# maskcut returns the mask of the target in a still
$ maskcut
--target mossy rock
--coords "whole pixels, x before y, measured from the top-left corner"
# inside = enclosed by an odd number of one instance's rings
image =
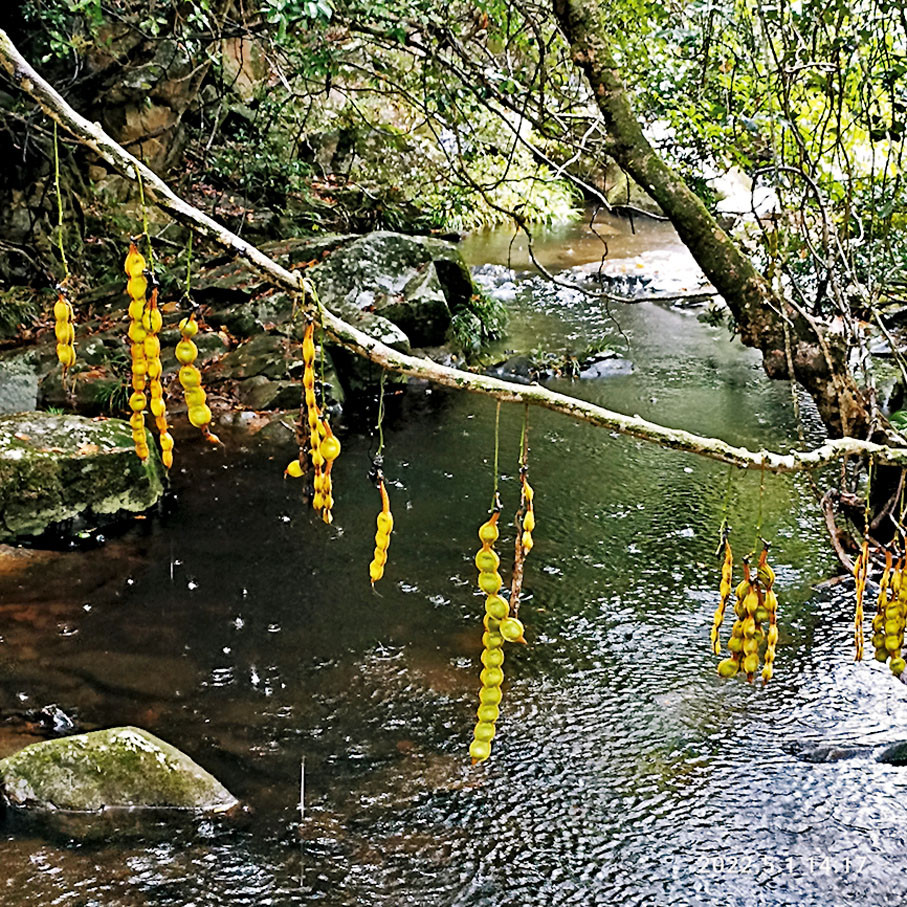
[[[235,808],[239,803],[220,782],[180,750],[144,730],[134,727],[120,727],[32,744],[0,761],[0,792],[8,806],[21,809],[96,812],[107,809],[173,809],[221,813]]]
[[[0,541],[9,541],[39,535],[52,526],[78,516],[111,518],[123,512],[134,513],[145,511],[157,503],[164,491],[162,468],[150,435],[148,439],[152,454],[144,463],[136,456],[128,423],[114,419],[98,421],[79,416],[29,412],[0,416]]]

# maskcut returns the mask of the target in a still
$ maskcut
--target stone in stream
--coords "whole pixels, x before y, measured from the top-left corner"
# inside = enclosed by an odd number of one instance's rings
[[[39,535],[52,526],[75,517],[98,518],[145,511],[157,503],[163,493],[162,467],[153,446],[151,456],[143,463],[135,455],[129,424],[116,419],[97,421],[80,416],[27,412],[0,417],[0,542]]]
[[[895,766],[907,766],[907,741],[899,741],[885,747],[876,757],[878,762],[884,763]]]
[[[0,794],[7,805],[17,809],[47,811],[97,812],[114,809],[189,810],[208,813],[224,813],[238,806],[238,801],[220,782],[181,751],[146,731],[135,727],[120,727],[35,743],[0,761]]]

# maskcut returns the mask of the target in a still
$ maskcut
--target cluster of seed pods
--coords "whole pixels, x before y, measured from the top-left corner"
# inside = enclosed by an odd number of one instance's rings
[[[744,672],[748,681],[752,683],[760,663],[760,649],[763,654],[762,680],[765,685],[772,677],[778,636],[777,615],[778,603],[776,594],[773,590],[775,575],[767,560],[768,548],[765,544],[760,554],[755,576],[747,559],[743,560],[744,578],[736,589],[735,620],[728,643],[729,657],[718,664],[718,675],[728,678]],[[713,650],[720,655],[720,643],[718,639],[720,624],[719,615],[717,610],[713,627]],[[727,576],[723,567],[722,574],[723,583]]]
[[[303,360],[304,366],[303,383],[310,455],[314,471],[314,485],[313,508],[321,511],[323,522],[330,524],[333,520],[332,511],[334,500],[331,474],[333,463],[339,455],[341,447],[339,440],[334,436],[328,422],[323,417],[316,401],[315,389],[315,368],[314,322],[306,324],[303,341]],[[303,467],[304,453],[301,448],[299,457],[288,465],[284,474],[293,477],[301,477],[305,471]]]
[[[907,620],[907,579],[904,575],[905,560],[902,556],[894,567],[891,552],[886,550],[886,564],[881,580],[876,612],[873,621],[873,643],[875,651],[875,659],[883,663],[888,661],[890,669],[894,675],[900,677],[907,667],[902,651]]]
[[[499,536],[498,523],[500,510],[496,508],[479,530],[480,549],[474,559],[479,572],[478,586],[486,596],[483,641],[481,683],[477,720],[469,750],[473,764],[484,761],[490,756],[491,742],[495,735],[495,723],[499,714],[499,705],[502,697],[501,686],[503,681],[504,641],[525,642],[522,623],[516,618],[509,616],[509,604],[499,593],[502,585],[502,579],[498,571],[500,560],[493,547]]]
[[[201,383],[201,374],[194,363],[199,351],[193,339],[197,334],[199,329],[195,313],[193,312],[179,323],[181,338],[176,347],[175,354],[180,366],[178,375],[187,407],[189,420],[192,425],[200,430],[207,441],[215,444],[220,443],[219,438],[210,431],[210,425],[212,414],[207,402],[207,395]]]
[[[63,368],[63,373],[73,366],[76,358],[74,344],[75,333],[74,328],[74,315],[72,307],[64,289],[61,285],[57,288],[58,296],[53,308],[55,323],[56,349],[57,357]]]
[[[534,500],[534,491],[528,480],[528,470],[525,465],[520,469],[521,487],[521,509],[523,513],[521,543],[524,555],[529,553],[533,546],[532,533],[535,527]]]
[[[132,411],[130,422],[136,453],[142,461],[146,460],[150,452],[148,447],[144,413],[147,405],[145,390],[148,371],[148,363],[145,350],[145,341],[147,333],[143,325],[145,311],[148,282],[145,273],[146,262],[134,242],[131,242],[125,262],[124,269],[128,277],[127,290],[130,300],[128,309],[129,321],[128,336],[130,341],[131,359],[131,383],[133,391],[129,399],[129,406]]]
[[[369,573],[372,586],[383,577],[385,567],[387,560],[387,553],[390,541],[390,535],[393,528],[393,518],[390,508],[389,497],[386,490],[384,478],[379,469],[377,476],[377,484],[381,499],[381,510],[377,516],[376,522],[375,547],[372,560],[369,566]]]

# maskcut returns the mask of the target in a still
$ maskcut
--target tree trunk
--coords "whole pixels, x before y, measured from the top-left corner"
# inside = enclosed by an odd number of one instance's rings
[[[776,296],[768,282],[709,213],[702,201],[691,191],[682,178],[665,164],[646,138],[633,110],[607,38],[596,0],[553,0],[554,13],[571,50],[572,59],[586,76],[609,135],[609,153],[642,186],[661,207],[704,272],[728,304],[744,344],[761,350],[765,372],[772,378],[795,378],[806,388],[815,401],[830,436],[868,437],[873,428],[867,399],[859,389],[847,365],[848,347],[843,335],[830,333],[815,319],[802,314]],[[789,370],[784,324],[787,319],[793,376]]]

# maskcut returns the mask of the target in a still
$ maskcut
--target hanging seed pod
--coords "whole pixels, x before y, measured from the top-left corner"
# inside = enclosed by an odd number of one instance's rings
[[[486,595],[483,642],[480,699],[473,739],[469,751],[473,764],[486,760],[490,755],[501,696],[500,687],[503,680],[502,666],[504,659],[502,644],[507,637],[502,630],[506,623],[509,633],[515,630],[513,619],[508,619],[509,607],[506,601],[498,594],[502,585],[502,580],[497,569],[501,561],[492,547],[500,535],[497,525],[500,515],[500,508],[496,507],[489,519],[480,527],[478,535],[482,545],[475,557],[475,563],[479,571],[478,586]],[[521,624],[519,635],[523,635]]]
[[[723,538],[724,557],[722,565],[721,579],[719,589],[719,603],[714,613],[712,627],[710,636],[712,648],[715,655],[719,655],[721,651],[719,632],[722,625],[727,604],[730,598],[732,591],[733,565],[733,556],[729,540],[729,529],[726,525],[722,534]]]
[[[528,481],[528,471],[524,466],[521,470],[521,504],[523,512],[521,543],[524,554],[528,554],[533,545],[532,533],[535,527],[534,502],[534,491]]]
[[[129,322],[128,337],[130,342],[132,395],[129,399],[129,406],[132,411],[130,422],[136,453],[142,461],[146,460],[150,454],[145,427],[144,415],[147,404],[145,392],[147,375],[149,370],[145,347],[148,333],[142,323],[145,314],[146,296],[148,281],[144,275],[145,259],[138,251],[135,242],[131,242],[125,262],[124,269],[129,278],[127,285],[127,292],[130,298],[128,309]]]
[[[160,344],[158,335],[162,327],[162,317],[158,304],[158,288],[155,282],[142,319],[142,327],[146,333],[143,343],[150,394],[150,409],[159,433],[161,448],[161,459],[167,469],[172,468],[174,441],[169,432],[163,388],[161,380],[162,368],[160,357]]]
[[[864,540],[854,567],[854,571],[856,594],[856,605],[854,622],[855,632],[855,661],[862,661],[864,641],[863,620],[864,616],[863,603],[866,581],[868,576],[869,560],[869,549],[868,542]]]
[[[64,377],[69,369],[74,365],[76,358],[74,344],[75,335],[74,328],[74,315],[72,306],[62,286],[57,287],[58,297],[53,308],[55,323],[56,353],[63,370]]]
[[[178,375],[188,410],[188,417],[191,424],[202,431],[204,437],[209,443],[220,444],[220,439],[210,431],[209,427],[212,417],[211,411],[206,402],[206,393],[201,385],[201,374],[193,364],[198,352],[197,347],[192,338],[199,332],[195,313],[193,312],[179,323],[181,338],[176,347],[176,356],[181,365]]]
[[[760,558],[757,575],[761,587],[757,591],[762,608],[757,610],[756,617],[763,622],[767,619],[768,627],[765,634],[766,644],[762,674],[763,686],[773,677],[773,666],[778,638],[777,616],[778,600],[773,588],[775,573],[767,562],[768,546],[764,545]],[[766,612],[764,617],[762,611]]]
[[[376,520],[377,528],[375,536],[375,546],[373,559],[369,566],[369,573],[372,586],[383,577],[393,523],[393,517],[391,513],[388,495],[386,489],[383,475],[379,469],[377,481],[382,506]]]

